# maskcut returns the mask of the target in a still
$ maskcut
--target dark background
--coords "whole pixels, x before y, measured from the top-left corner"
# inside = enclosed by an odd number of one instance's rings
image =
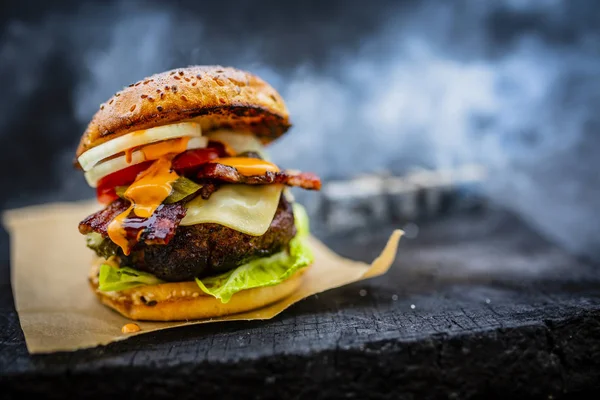
[[[94,197],[80,172],[71,167],[78,139],[100,103],[124,86],[153,73],[190,64],[222,64],[248,69],[269,81],[282,93],[291,111],[293,129],[272,147],[272,155],[281,166],[314,171],[327,180],[385,171],[400,175],[414,168],[448,168],[476,162],[489,168],[489,178],[483,190],[492,202],[515,211],[547,237],[576,254],[600,259],[600,179],[600,8],[594,0],[484,1],[221,1],[105,1],[5,2],[0,17],[0,75],[3,79],[0,100],[0,210],[51,201],[67,201]],[[8,258],[8,245],[3,234],[2,259]]]

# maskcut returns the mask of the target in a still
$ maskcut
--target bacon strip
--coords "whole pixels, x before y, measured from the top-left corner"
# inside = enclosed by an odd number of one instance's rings
[[[202,186],[197,193],[205,200],[207,200],[212,194],[213,193],[219,189],[219,184],[214,182],[207,182],[202,185]]]
[[[129,208],[129,202],[123,199],[117,199],[102,210],[95,213],[89,216],[79,223],[79,229],[80,233],[85,234],[92,232],[96,232],[102,234],[103,236],[107,236],[107,229],[110,222],[118,215],[122,213]]]
[[[239,173],[237,169],[233,167],[217,163],[207,163],[200,166],[197,174],[197,178],[202,179],[211,179],[233,183],[240,183],[253,185],[278,183],[290,186],[295,186],[310,190],[320,190],[321,186],[321,182],[319,177],[312,173],[294,173],[290,171],[272,172],[267,171],[262,175],[245,176]]]
[[[174,235],[176,230],[186,213],[185,207],[180,203],[173,204],[164,204],[160,205],[150,218],[144,219],[131,214],[125,221],[123,225],[128,239],[133,245],[139,242],[143,242],[147,244],[168,244]],[[84,219],[79,225],[79,229],[80,233],[85,234],[92,232],[96,232],[101,234],[106,237],[108,235],[107,230],[109,224],[115,217],[129,208],[129,202],[119,198],[104,209],[93,214]]]

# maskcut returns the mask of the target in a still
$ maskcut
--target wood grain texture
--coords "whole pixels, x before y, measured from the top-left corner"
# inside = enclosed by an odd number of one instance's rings
[[[89,350],[32,357],[27,354],[10,293],[6,267],[0,280],[0,391],[5,399],[28,393],[59,397],[96,398],[127,394],[128,398],[212,397],[217,398],[350,398],[506,398],[510,396],[541,398],[585,397],[585,393],[599,389],[600,375],[600,269],[555,248],[527,228],[521,221],[501,211],[491,210],[421,224],[418,238],[402,241],[398,259],[387,275],[311,297],[297,304],[273,320],[195,326],[147,334],[125,341]],[[342,255],[367,261],[376,255],[393,226],[325,238],[325,242]]]

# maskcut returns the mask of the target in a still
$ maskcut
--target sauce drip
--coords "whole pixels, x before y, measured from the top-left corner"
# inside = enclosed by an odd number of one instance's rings
[[[129,255],[130,253],[129,242],[127,238],[125,230],[123,226],[127,218],[134,207],[134,204],[132,204],[127,210],[120,214],[115,217],[109,224],[107,228],[107,232],[110,239],[122,249],[125,255]]]
[[[133,323],[130,323],[123,325],[121,330],[123,334],[124,333],[133,333],[138,332],[142,329],[137,324]]]
[[[126,162],[127,164],[131,164],[132,160],[132,155],[134,150],[133,148],[125,151],[125,156]]]
[[[135,180],[124,193],[124,197],[131,201],[131,206],[125,211],[113,219],[108,226],[107,230],[109,238],[122,249],[125,255],[129,255],[131,248],[126,232],[125,227],[128,223],[127,219],[133,211],[134,216],[145,219],[150,218],[154,212],[169,195],[172,190],[172,183],[178,179],[178,174],[171,170],[171,160],[173,156],[162,156],[154,162],[149,168],[139,174]],[[139,240],[139,236],[135,239]]]
[[[261,175],[265,174],[267,172],[280,172],[279,168],[275,164],[259,159],[247,157],[225,157],[212,160],[212,162],[234,167],[241,174],[246,176]]]
[[[135,205],[133,211],[138,217],[149,218],[160,204],[168,197],[171,192],[172,188],[171,184],[178,179],[177,173],[171,170],[171,157],[162,157],[157,160],[147,169],[139,174],[136,180],[125,192],[124,197],[130,200]]]

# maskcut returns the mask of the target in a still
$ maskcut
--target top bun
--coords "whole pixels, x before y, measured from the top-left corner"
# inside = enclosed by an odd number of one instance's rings
[[[200,123],[204,131],[222,127],[254,132],[266,143],[280,136],[288,130],[290,126],[288,111],[282,98],[274,88],[258,77],[248,72],[228,67],[216,66],[190,66],[156,74],[128,86],[101,105],[89,124],[81,139],[77,152],[77,157],[89,149],[109,140],[134,131],[187,120],[193,120]]]

